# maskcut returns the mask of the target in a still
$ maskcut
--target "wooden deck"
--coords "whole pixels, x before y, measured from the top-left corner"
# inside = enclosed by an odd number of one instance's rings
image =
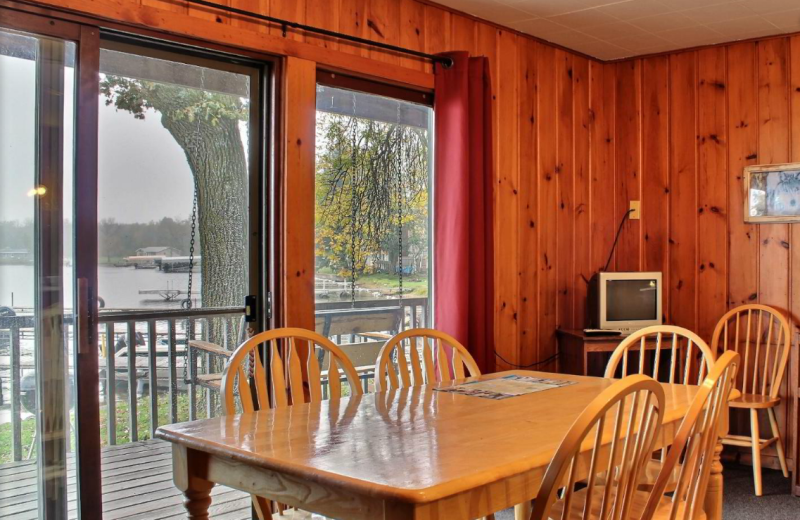
[[[170,445],[164,441],[149,440],[104,448],[102,453],[103,483],[103,508],[105,520],[122,519],[160,520],[185,518],[182,496],[172,483],[171,457]],[[35,520],[38,516],[36,497],[36,462],[26,461],[0,465],[0,519]],[[222,520],[250,520],[251,511],[249,495],[217,485],[212,493],[211,518]],[[70,463],[69,489],[70,495],[70,518],[77,518],[75,503],[74,465]]]

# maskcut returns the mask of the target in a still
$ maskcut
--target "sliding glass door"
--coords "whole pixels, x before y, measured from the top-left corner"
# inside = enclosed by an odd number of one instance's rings
[[[85,282],[78,287],[75,265],[75,249],[76,115],[80,27],[61,25],[51,31],[51,23],[32,17],[4,18],[30,31],[0,27],[0,393],[0,516],[17,518],[66,518],[80,507],[76,451],[80,449],[78,418],[80,396],[75,384],[79,371],[79,351],[86,351],[86,320],[78,316],[86,301],[79,304],[80,294],[87,295]],[[91,474],[92,453],[86,453],[87,474]]]

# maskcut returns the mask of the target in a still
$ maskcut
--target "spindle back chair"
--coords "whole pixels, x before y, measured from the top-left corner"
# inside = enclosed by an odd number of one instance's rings
[[[280,328],[256,334],[240,345],[226,363],[223,374],[221,392],[224,415],[240,412],[246,413],[271,407],[283,407],[292,404],[321,401],[323,377],[327,379],[330,399],[339,399],[342,395],[340,368],[348,382],[350,395],[359,395],[363,393],[356,370],[342,350],[327,338],[315,332],[299,328]],[[273,508],[270,501],[252,494],[253,504],[260,518],[271,518]],[[327,352],[328,367],[320,367],[316,350],[317,346]],[[301,345],[307,348],[305,357],[307,379],[304,381],[300,351]],[[279,512],[285,508],[278,504]],[[239,398],[237,407],[237,393]]]
[[[456,379],[481,375],[480,369],[466,348],[450,335],[433,329],[415,328],[400,333],[388,340],[380,352],[375,373],[375,386],[377,391],[395,388],[403,388]]]
[[[557,520],[598,518],[605,520],[628,520],[635,516],[634,504],[640,479],[651,454],[655,439],[663,420],[665,396],[662,386],[656,380],[644,375],[633,375],[616,382],[595,398],[581,414],[569,430],[547,469],[530,518],[534,520],[552,519]],[[613,475],[612,485],[597,485],[601,475]]]
[[[761,450],[774,443],[784,476],[788,478],[788,468],[775,410],[781,401],[780,392],[788,361],[791,345],[789,321],[776,309],[761,304],[748,304],[730,310],[719,320],[712,338],[712,348],[716,351],[734,351],[740,355],[742,368],[737,379],[735,387],[742,395],[730,402],[731,408],[750,409],[751,436],[729,435],[722,442],[726,444],[751,448],[753,459],[754,483],[756,496],[762,495],[761,467]],[[761,440],[758,411],[766,408],[772,432],[772,438]]]
[[[719,434],[721,415],[725,413],[740,361],[739,355],[733,352],[726,352],[718,360],[701,386],[680,426],[644,509],[643,519],[693,520],[705,517],[702,507],[709,481]],[[664,495],[668,490],[671,495]]]
[[[648,375],[661,382],[673,384],[690,384],[699,385],[714,365],[713,351],[698,335],[685,328],[668,325],[659,325],[640,329],[624,339],[613,352],[606,368],[605,377],[610,378],[617,377],[617,371],[621,368],[621,377],[636,373]],[[638,358],[634,363],[630,361],[631,353],[636,353]],[[668,353],[669,360],[665,365],[663,359]],[[651,344],[655,340],[655,349]],[[647,357],[653,358],[649,363]]]

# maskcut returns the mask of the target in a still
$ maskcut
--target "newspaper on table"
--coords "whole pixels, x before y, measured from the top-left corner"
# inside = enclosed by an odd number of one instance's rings
[[[498,400],[514,397],[571,385],[577,383],[575,381],[543,378],[537,377],[513,375],[509,375],[498,378],[464,383],[448,387],[434,388],[437,391],[460,394]]]

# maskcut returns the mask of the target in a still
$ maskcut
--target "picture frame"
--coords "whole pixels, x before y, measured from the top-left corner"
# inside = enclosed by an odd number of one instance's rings
[[[788,163],[784,164],[758,165],[744,167],[744,221],[750,223],[789,223],[800,222],[800,163]]]

